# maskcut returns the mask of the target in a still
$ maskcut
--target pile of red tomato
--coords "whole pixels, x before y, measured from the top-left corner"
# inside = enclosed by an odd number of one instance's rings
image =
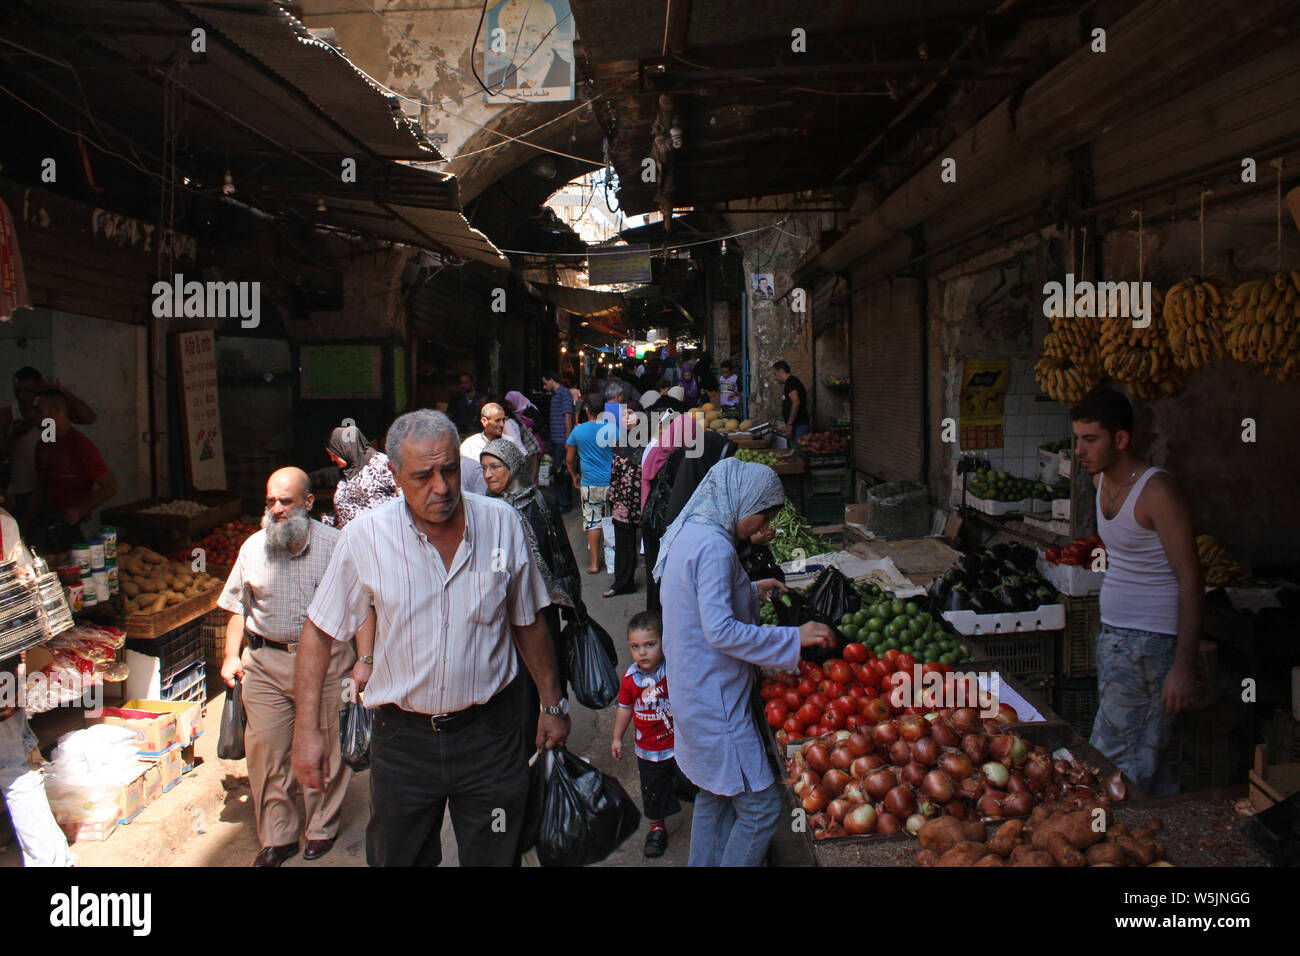
[[[860,643],[849,643],[842,648],[843,657],[830,659],[819,665],[806,661],[799,662],[799,674],[782,673],[763,681],[759,694],[765,702],[765,716],[780,743],[876,724],[900,714],[924,714],[926,710],[920,707],[899,708],[891,705],[890,696],[897,685],[914,680],[915,656],[890,649],[879,658]],[[921,673],[952,673],[951,665],[928,663],[922,666]]]
[[[1054,546],[1046,549],[1044,557],[1048,563],[1091,567],[1095,549],[1100,549],[1104,556],[1105,546],[1100,537],[1094,533],[1091,537],[1079,537],[1064,549]]]

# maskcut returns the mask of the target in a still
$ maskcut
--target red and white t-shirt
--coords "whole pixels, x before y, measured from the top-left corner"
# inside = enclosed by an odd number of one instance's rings
[[[656,762],[672,758],[674,754],[674,732],[667,687],[666,666],[662,663],[651,673],[644,672],[634,662],[625,673],[620,686],[619,706],[632,709],[636,743],[635,747],[638,758]]]

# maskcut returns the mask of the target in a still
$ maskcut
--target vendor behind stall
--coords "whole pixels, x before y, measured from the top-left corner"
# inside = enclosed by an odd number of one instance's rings
[[[25,523],[31,530],[32,545],[45,554],[65,550],[73,544],[91,536],[93,512],[118,493],[117,481],[93,441],[71,424],[69,398],[59,389],[43,389],[36,397],[37,415],[42,423],[48,419],[53,422],[53,433],[47,437],[44,424],[37,424],[42,431],[36,444],[35,457],[38,484],[28,505],[29,520]]]

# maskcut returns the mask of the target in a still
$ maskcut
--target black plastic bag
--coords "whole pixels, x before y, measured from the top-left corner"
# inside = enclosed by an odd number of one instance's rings
[[[242,701],[242,682],[237,680],[233,687],[228,689],[220,723],[217,753],[219,759],[237,760],[245,758],[245,749],[244,734],[246,723],[246,717]]]
[[[819,619],[833,626],[837,625],[845,614],[855,612],[861,608],[861,597],[846,576],[835,567],[828,567],[820,573],[807,595],[808,605],[819,615]]]
[[[754,545],[746,541],[738,548],[738,552],[742,566],[752,581],[758,581],[770,578],[785,582],[785,573],[776,562],[769,548],[765,545]]]
[[[569,680],[575,699],[584,706],[593,709],[603,709],[615,701],[619,693],[620,680],[616,668],[617,656],[611,636],[592,619],[584,615],[582,619],[570,624],[565,630],[566,662]]]
[[[544,867],[585,866],[604,860],[638,829],[642,815],[618,781],[575,757],[561,746],[542,754],[532,771],[540,775],[541,811],[536,842],[539,859]]]
[[[825,624],[830,627],[838,640],[838,634],[835,630],[838,620],[829,619],[814,607],[806,596],[792,589],[782,594],[773,594],[772,599],[777,614],[778,624],[784,627],[798,627],[811,621]],[[838,643],[834,647],[824,648],[814,646],[806,647],[801,650],[801,657],[818,664],[839,654]]]
[[[355,772],[362,772],[369,768],[369,751],[373,718],[373,712],[365,707],[360,700],[353,700],[344,706],[340,714],[340,743],[342,760]]]

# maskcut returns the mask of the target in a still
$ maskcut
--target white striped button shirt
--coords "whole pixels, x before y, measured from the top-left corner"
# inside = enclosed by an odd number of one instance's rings
[[[304,550],[295,555],[268,547],[266,531],[260,530],[244,541],[231,573],[217,602],[218,606],[234,614],[246,614],[245,625],[262,638],[284,643],[297,642],[306,619],[307,610],[327,569],[341,532],[312,519],[309,523],[308,542]]]
[[[509,503],[463,492],[466,520],[465,535],[448,569],[437,550],[415,524],[404,499],[396,499],[360,515],[347,524],[307,615],[319,629],[340,641],[351,638],[373,604],[377,612],[374,668],[364,696],[368,708],[390,703],[408,711],[426,714],[453,713],[490,700],[517,676],[517,659],[509,625],[527,626],[550,601],[543,577],[532,563],[519,513]]]

